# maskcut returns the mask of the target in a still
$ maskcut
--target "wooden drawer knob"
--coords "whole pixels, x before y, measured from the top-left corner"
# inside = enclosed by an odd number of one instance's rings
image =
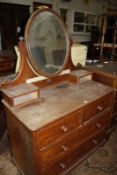
[[[97,108],[97,110],[102,111],[103,107],[102,109],[102,106],[98,105]]]
[[[61,163],[60,166],[62,169],[66,168],[66,165],[63,163]]]
[[[65,145],[62,145],[62,149],[65,153],[68,149],[69,148]]]
[[[98,144],[98,141],[94,139],[92,142],[96,145]]]
[[[64,126],[62,126],[61,129],[62,131],[67,132],[68,130],[68,128]]]
[[[96,123],[96,127],[99,129],[103,126],[99,123]]]

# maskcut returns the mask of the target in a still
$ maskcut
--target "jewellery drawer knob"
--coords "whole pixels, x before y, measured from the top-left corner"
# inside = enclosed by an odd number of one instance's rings
[[[103,126],[99,123],[96,123],[96,127],[99,129]]]
[[[94,139],[92,142],[96,145],[98,144],[98,141]]]
[[[60,166],[63,170],[66,166],[64,163],[61,163]]]
[[[64,146],[63,144],[62,149],[65,153],[68,149],[69,148],[65,145]]]
[[[102,111],[103,107],[102,109],[102,106],[98,105],[97,108],[97,110]]]
[[[67,127],[63,126],[61,128],[62,131],[67,132],[68,131]]]

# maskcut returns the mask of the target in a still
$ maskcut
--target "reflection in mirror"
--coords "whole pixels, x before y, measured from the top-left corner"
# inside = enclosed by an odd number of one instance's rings
[[[64,31],[64,27],[57,15],[56,15],[50,11],[43,11],[34,17],[36,18],[32,21],[31,26],[29,30],[29,38],[30,52],[31,56],[33,59],[35,66],[39,69],[41,73],[47,76],[50,76],[58,73],[63,68],[63,64],[65,64],[66,60],[66,55],[68,47],[67,44],[68,44],[67,41],[66,33]]]

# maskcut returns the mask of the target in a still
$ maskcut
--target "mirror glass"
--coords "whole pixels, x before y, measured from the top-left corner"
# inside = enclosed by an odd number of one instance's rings
[[[29,61],[34,70],[38,73],[45,76],[54,76],[61,72],[65,66],[66,65],[69,54],[69,39],[64,23],[61,21],[59,16],[54,12],[48,9],[42,9],[44,10],[39,10],[34,13],[30,18],[27,24],[26,29],[25,36],[27,52],[28,53]]]

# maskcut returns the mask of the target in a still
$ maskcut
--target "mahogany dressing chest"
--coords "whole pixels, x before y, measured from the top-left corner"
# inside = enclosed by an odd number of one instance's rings
[[[25,33],[25,41],[20,41],[19,46],[21,53],[22,63],[20,72],[14,80],[2,87],[3,97],[2,101],[4,105],[7,119],[7,123],[10,142],[12,159],[20,170],[23,175],[55,175],[66,174],[100,146],[108,139],[109,133],[109,128],[113,104],[114,91],[113,88],[98,82],[92,80],[90,72],[83,70],[78,70],[72,65],[72,61],[70,58],[70,43],[68,34],[64,24],[56,13],[47,8],[41,8],[32,14],[26,26]]]

